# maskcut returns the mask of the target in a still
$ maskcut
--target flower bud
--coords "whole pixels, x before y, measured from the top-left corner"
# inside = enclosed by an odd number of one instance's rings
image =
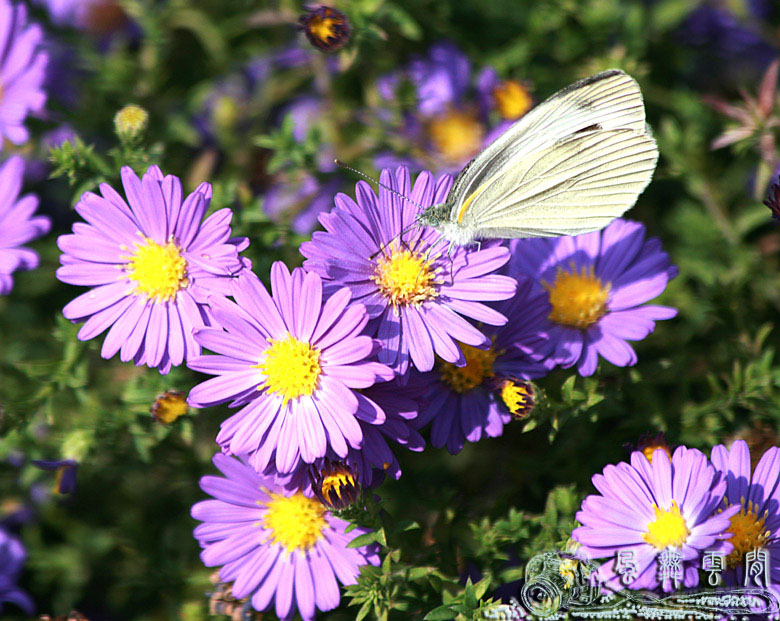
[[[130,142],[136,140],[146,129],[148,122],[148,112],[143,108],[134,104],[127,105],[117,112],[114,118],[115,131],[119,138],[124,142]]]

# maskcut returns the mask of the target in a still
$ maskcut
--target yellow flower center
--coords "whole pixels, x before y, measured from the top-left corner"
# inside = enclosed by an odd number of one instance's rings
[[[578,328],[584,330],[599,320],[606,312],[606,304],[610,289],[609,283],[603,285],[600,279],[595,276],[593,266],[587,267],[582,267],[579,274],[572,263],[570,272],[559,267],[553,284],[542,283],[549,293],[549,300],[552,307],[549,319],[557,323]]]
[[[516,382],[507,378],[501,385],[500,390],[500,397],[513,416],[517,418],[523,418],[529,414],[534,405],[533,391],[530,385],[524,382]]]
[[[173,423],[178,418],[188,412],[188,407],[185,394],[179,391],[168,390],[157,398],[151,408],[151,412],[155,420],[167,424]]]
[[[501,352],[495,351],[492,347],[487,350],[481,350],[465,344],[460,345],[466,360],[466,366],[458,367],[448,362],[441,362],[440,371],[442,380],[455,392],[462,394],[470,391],[481,384],[486,379],[494,376],[493,365],[496,358]]]
[[[178,291],[187,287],[189,283],[187,276],[187,261],[182,257],[180,249],[173,240],[164,245],[160,245],[149,238],[144,237],[143,243],[136,242],[136,250],[131,256],[127,257],[130,261],[125,267],[129,279],[136,282],[135,292],[139,295],[144,295],[155,302],[166,302],[170,300],[175,300]]]
[[[316,389],[322,369],[320,363],[320,351],[309,344],[299,340],[288,334],[286,338],[280,339],[269,339],[271,346],[265,352],[264,360],[255,366],[265,375],[265,380],[259,385],[258,389],[266,388],[270,392],[283,395],[283,406],[290,400],[303,396],[311,396]]]
[[[661,449],[668,455],[671,460],[671,455],[669,451],[668,447],[662,446],[651,446],[646,447],[642,449],[642,453],[643,453],[650,463],[652,463],[653,455],[656,450]]]
[[[663,432],[659,432],[653,436],[649,434],[642,434],[639,439],[637,450],[641,451],[651,464],[652,462],[654,452],[659,449],[663,450],[670,459],[672,456],[670,447],[666,441],[665,435]]]
[[[684,519],[676,502],[674,500],[670,509],[664,510],[653,504],[655,512],[655,520],[647,525],[647,532],[642,535],[644,540],[658,549],[662,550],[670,546],[681,547],[685,542],[690,534]]]
[[[505,119],[510,120],[518,119],[528,112],[532,104],[532,99],[528,91],[520,82],[513,80],[506,80],[497,85],[493,90],[493,96],[496,108],[501,116]]]
[[[389,256],[383,254],[377,259],[375,271],[372,279],[378,286],[381,293],[397,311],[399,306],[418,306],[426,301],[437,297],[438,293],[436,286],[440,282],[437,278],[437,269],[432,268],[432,262],[419,254],[408,250],[391,249]]]
[[[429,126],[429,134],[435,147],[445,160],[454,163],[458,163],[470,158],[480,150],[484,131],[482,124],[472,115],[461,111],[454,110],[446,113],[440,117],[432,120]]]
[[[268,492],[271,497],[270,502],[257,504],[265,504],[267,511],[263,519],[263,526],[271,531],[269,539],[274,543],[278,543],[284,547],[288,554],[295,550],[306,551],[323,537],[322,532],[328,525],[325,519],[326,509],[324,505],[316,499],[307,498],[300,491],[289,497],[279,494]]]
[[[307,24],[307,28],[310,34],[321,41],[326,43],[329,38],[335,38],[337,34],[336,30],[337,20],[334,14],[327,13],[322,15],[319,14],[313,15]]]
[[[220,129],[231,129],[236,126],[240,116],[238,103],[229,95],[219,95],[214,103],[212,110],[212,119],[215,126]]]
[[[733,568],[743,563],[744,555],[748,552],[759,549],[766,545],[770,538],[770,532],[765,529],[765,521],[768,516],[768,510],[759,518],[757,514],[758,507],[751,501],[746,503],[744,497],[740,499],[742,505],[739,512],[730,518],[730,526],[726,532],[732,533],[732,537],[727,540],[732,544],[734,549],[726,558],[727,567]],[[727,508],[729,503],[725,501]]]

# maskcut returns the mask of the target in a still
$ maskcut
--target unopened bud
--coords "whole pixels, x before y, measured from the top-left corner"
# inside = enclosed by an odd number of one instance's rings
[[[117,112],[114,118],[115,131],[121,141],[132,141],[138,138],[146,129],[148,122],[148,112],[143,108],[134,104],[127,105]]]

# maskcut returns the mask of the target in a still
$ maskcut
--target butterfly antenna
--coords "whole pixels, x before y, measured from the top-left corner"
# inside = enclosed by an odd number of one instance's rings
[[[417,207],[421,210],[425,211],[425,207],[421,205],[381,182],[360,171],[345,164],[341,160],[335,159],[335,164],[360,176],[379,187],[381,187],[393,194]]]

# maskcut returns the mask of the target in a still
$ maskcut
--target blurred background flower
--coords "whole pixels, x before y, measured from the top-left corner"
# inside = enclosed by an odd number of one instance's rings
[[[0,613],[5,608],[4,604],[13,604],[19,607],[28,615],[32,614],[34,607],[34,603],[28,594],[17,585],[18,580],[27,556],[26,550],[20,541],[0,526]]]
[[[378,103],[372,114],[375,122],[381,123],[391,140],[403,139],[394,145],[396,151],[377,154],[375,165],[381,169],[407,164],[413,171],[424,169],[457,173],[473,157],[531,108],[532,100],[528,85],[518,80],[501,80],[493,67],[486,67],[476,75],[465,53],[448,40],[432,45],[426,56],[412,59],[405,69],[381,76],[377,81]]]
[[[33,195],[18,196],[21,190],[25,165],[21,157],[13,156],[0,167],[0,295],[10,293],[13,286],[12,274],[18,270],[33,270],[39,265],[39,257],[35,251],[23,245],[49,232],[51,222],[46,216],[34,215],[38,204],[38,198]]]

